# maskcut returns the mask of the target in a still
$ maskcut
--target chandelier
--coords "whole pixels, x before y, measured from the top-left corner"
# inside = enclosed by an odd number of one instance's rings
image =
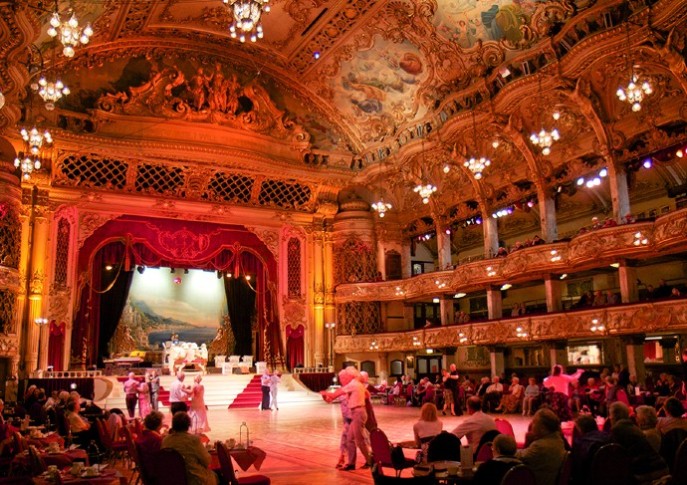
[[[54,110],[56,102],[60,100],[64,96],[70,94],[69,88],[58,78],[53,81],[49,81],[42,75],[37,84],[32,86],[38,93],[45,103],[45,108],[48,110]]]
[[[433,193],[437,191],[437,187],[431,184],[422,185],[424,184],[418,184],[413,190],[414,192],[419,194],[424,204],[429,204],[429,198]]]
[[[482,173],[486,168],[490,166],[491,162],[488,158],[485,157],[475,158],[474,157],[464,162],[464,166],[468,168],[474,175],[475,179],[480,180],[483,174]]]
[[[255,42],[259,38],[263,38],[263,30],[261,22],[261,15],[270,11],[269,0],[223,0],[224,4],[232,8],[233,14],[233,21],[229,28],[231,37],[238,38],[243,44],[248,36],[251,42]]]
[[[22,138],[25,142],[31,155],[38,155],[40,152],[44,144],[52,144],[53,141],[51,133],[47,129],[41,133],[35,126],[29,130],[23,127],[20,131]]]
[[[372,209],[376,211],[378,214],[380,218],[386,217],[385,216],[385,214],[388,210],[392,209],[392,205],[390,203],[386,202],[383,201],[383,198],[379,198],[381,199],[377,202],[376,202],[371,205]]]
[[[640,83],[639,78],[632,68],[631,79],[629,83],[626,87],[621,87],[617,90],[616,94],[619,100],[623,102],[628,102],[631,106],[633,112],[639,112],[641,109],[641,103],[645,97],[654,93],[650,83],[647,79]]]
[[[83,28],[79,28],[79,22],[74,11],[68,20],[63,21],[57,11],[55,11],[50,21],[50,26],[47,31],[48,35],[53,38],[58,37],[63,47],[63,55],[69,58],[73,57],[75,53],[75,47],[87,44],[94,33],[89,23]]]
[[[36,156],[32,156],[21,154],[14,161],[14,166],[21,170],[23,180],[28,180],[31,178],[31,174],[34,170],[38,170],[41,168],[41,164],[40,159]]]

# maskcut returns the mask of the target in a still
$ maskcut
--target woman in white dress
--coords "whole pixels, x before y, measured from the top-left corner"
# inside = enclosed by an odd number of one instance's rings
[[[188,413],[191,419],[192,424],[191,429],[194,434],[199,434],[211,431],[207,420],[207,412],[204,397],[204,387],[201,383],[202,379],[202,375],[197,375],[194,380],[194,384],[191,395],[191,399],[189,411]]]

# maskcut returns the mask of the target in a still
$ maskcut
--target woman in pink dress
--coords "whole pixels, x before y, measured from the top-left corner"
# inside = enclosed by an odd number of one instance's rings
[[[204,399],[204,387],[201,383],[202,379],[202,375],[197,375],[194,379],[194,385],[192,390],[190,406],[188,413],[191,419],[191,431],[196,434],[200,434],[211,431],[207,420],[207,411]]]
[[[138,395],[140,416],[143,420],[151,411],[150,394],[148,384],[144,381],[139,384],[137,389]]]

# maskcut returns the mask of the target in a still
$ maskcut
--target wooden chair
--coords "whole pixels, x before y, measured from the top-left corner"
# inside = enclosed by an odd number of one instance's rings
[[[557,485],[569,485],[571,480],[572,474],[572,464],[571,453],[569,450],[565,455],[561,468],[558,475]]]
[[[526,465],[516,465],[507,471],[502,480],[500,485],[536,485],[536,480],[532,471]]]
[[[146,471],[150,471],[147,477],[150,481],[145,485],[187,485],[187,475],[185,462],[181,454],[176,450],[169,448],[164,448],[150,456],[150,462],[146,466]]]
[[[494,420],[497,430],[501,433],[515,438],[514,431],[512,425],[509,421],[505,419],[498,418]]]
[[[269,477],[262,475],[253,475],[237,478],[234,469],[231,457],[225,446],[221,442],[217,442],[216,446],[222,474],[224,478],[228,481],[229,485],[270,485],[271,481]]]
[[[625,450],[619,445],[615,443],[611,443],[600,447],[594,455],[592,459],[589,477],[591,481],[591,485],[624,485],[630,482],[630,460]]]

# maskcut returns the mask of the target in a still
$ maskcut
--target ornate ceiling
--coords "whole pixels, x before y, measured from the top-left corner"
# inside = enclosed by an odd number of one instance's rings
[[[370,200],[379,194],[392,202],[404,225],[424,215],[450,222],[530,198],[545,197],[564,186],[566,193],[577,177],[610,164],[623,169],[640,157],[687,142],[687,69],[684,61],[687,5],[679,0],[642,1],[384,0],[272,0],[272,11],[263,17],[265,37],[254,44],[241,44],[229,37],[230,15],[220,0],[70,1],[82,21],[90,21],[96,33],[70,60],[57,53],[46,31],[52,1],[0,1],[2,17],[0,82],[9,103],[0,113],[8,138],[26,113],[19,106],[37,66],[27,62],[32,43],[41,51],[45,68],[57,71],[72,91],[54,112],[41,112],[46,122],[62,129],[63,153],[86,150],[104,156],[141,154],[172,160],[191,156],[177,154],[178,141],[196,150],[196,163],[228,166],[328,187],[317,198],[334,198],[342,189]],[[616,88],[628,82],[630,58],[641,76],[651,79],[654,91],[637,114],[615,96]],[[680,160],[665,160],[665,171],[644,182],[645,188],[684,184],[685,167]],[[562,136],[548,157],[530,143],[529,134],[553,126],[553,112],[561,113],[555,124]],[[493,161],[480,182],[462,167],[464,160],[478,153]],[[426,207],[411,188],[428,180],[440,187],[436,198]]]

